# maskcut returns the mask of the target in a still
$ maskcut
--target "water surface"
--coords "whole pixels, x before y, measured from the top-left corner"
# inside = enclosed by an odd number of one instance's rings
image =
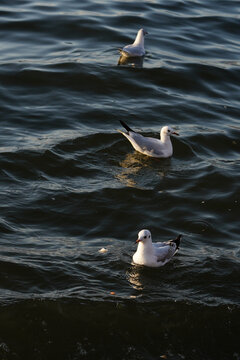
[[[239,183],[240,167],[239,82],[239,1],[176,1],[103,1],[14,1],[10,4],[4,0],[0,6],[1,53],[0,62],[1,118],[0,151],[0,359],[158,359],[163,355],[170,359],[239,359]],[[138,231],[149,227],[154,240],[167,240],[181,233],[183,237],[181,249],[171,262],[159,269],[147,269],[131,265],[131,257],[136,248],[135,241]],[[161,126],[170,125],[180,133],[180,137],[173,139],[174,154],[171,159],[159,160],[151,159],[135,152],[123,136],[117,132],[120,118],[145,135],[158,137]],[[147,52],[141,67],[118,65],[119,57],[118,48],[132,42],[141,26],[149,32],[145,42]],[[98,253],[104,247],[107,253]]]

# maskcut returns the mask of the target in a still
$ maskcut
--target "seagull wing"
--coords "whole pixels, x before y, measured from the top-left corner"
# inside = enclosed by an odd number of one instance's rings
[[[176,245],[176,244],[169,242],[165,242],[163,243],[157,243],[153,244],[155,252],[156,257],[158,262],[162,262],[163,264],[163,265],[169,261],[175,254],[177,252]]]
[[[130,142],[134,148],[136,150],[143,153],[142,145],[144,141],[144,137],[141,135],[132,131],[129,131],[128,134],[119,130]]]
[[[145,137],[140,134],[130,130],[128,133],[127,133],[120,130],[118,131],[123,134],[130,142],[134,148],[136,150],[142,153],[151,157],[157,157],[162,158],[166,157],[164,147],[161,141],[157,139],[148,137]]]
[[[143,56],[145,53],[145,51],[143,47],[139,45],[129,45],[125,46],[122,50],[123,51],[123,55],[127,56],[127,55],[132,57],[139,56]]]
[[[165,155],[164,148],[163,150],[163,145],[160,140],[148,137],[145,137],[139,134],[135,133],[131,134],[132,139],[134,140],[138,147],[138,149],[135,149],[149,156],[164,157]]]
[[[163,261],[164,261],[168,258],[169,252],[169,250],[170,246],[166,244],[162,243],[157,243],[153,244],[153,245],[156,257],[158,262]]]

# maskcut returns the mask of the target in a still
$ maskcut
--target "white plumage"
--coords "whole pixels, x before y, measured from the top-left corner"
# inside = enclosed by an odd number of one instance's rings
[[[179,248],[181,237],[183,235],[179,235],[175,240],[170,240],[166,242],[162,242],[152,243],[151,231],[144,229],[139,232],[137,241],[138,245],[137,250],[133,256],[133,262],[138,265],[144,265],[150,267],[159,267],[164,265],[175,255]]]
[[[124,46],[123,49],[121,49],[119,50],[122,56],[129,57],[136,57],[143,56],[145,55],[144,42],[144,37],[147,33],[144,29],[140,29],[138,32],[134,42],[132,44]]]
[[[161,139],[157,139],[149,137],[145,137],[137,133],[130,128],[129,128],[127,124],[120,120],[120,122],[127,131],[127,133],[119,130],[119,132],[127,138],[130,142],[135,150],[143,154],[151,157],[162,158],[166,158],[171,157],[173,153],[173,149],[170,137],[172,134],[179,135],[169,126],[165,126],[161,129],[160,138]]]

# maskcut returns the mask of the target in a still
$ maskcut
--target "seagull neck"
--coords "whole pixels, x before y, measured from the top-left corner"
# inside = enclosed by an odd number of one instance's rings
[[[171,141],[170,136],[164,133],[161,133],[160,140],[161,138],[162,143],[166,143],[164,144],[170,143],[171,145]]]
[[[153,253],[153,250],[152,241],[148,241],[144,243],[141,240],[138,244],[138,248],[137,250],[142,253],[144,252],[145,253]]]
[[[139,31],[133,44],[136,45],[142,45],[140,46],[144,47],[144,36],[142,32],[143,31]]]

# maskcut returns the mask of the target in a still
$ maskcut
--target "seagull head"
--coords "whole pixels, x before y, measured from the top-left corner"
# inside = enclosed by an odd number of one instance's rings
[[[138,33],[142,33],[144,36],[148,34],[148,32],[144,29],[143,28],[139,30]]]
[[[144,49],[144,37],[147,33],[143,28],[139,30],[136,37],[134,42],[133,45],[138,46],[142,46]]]
[[[137,238],[136,243],[142,242],[145,243],[151,241],[152,241],[151,234],[151,232],[149,230],[145,229],[141,230],[138,234],[138,240]]]
[[[179,134],[173,130],[170,126],[164,126],[161,130],[161,137],[162,135],[164,136],[168,136],[175,135],[179,136]]]

